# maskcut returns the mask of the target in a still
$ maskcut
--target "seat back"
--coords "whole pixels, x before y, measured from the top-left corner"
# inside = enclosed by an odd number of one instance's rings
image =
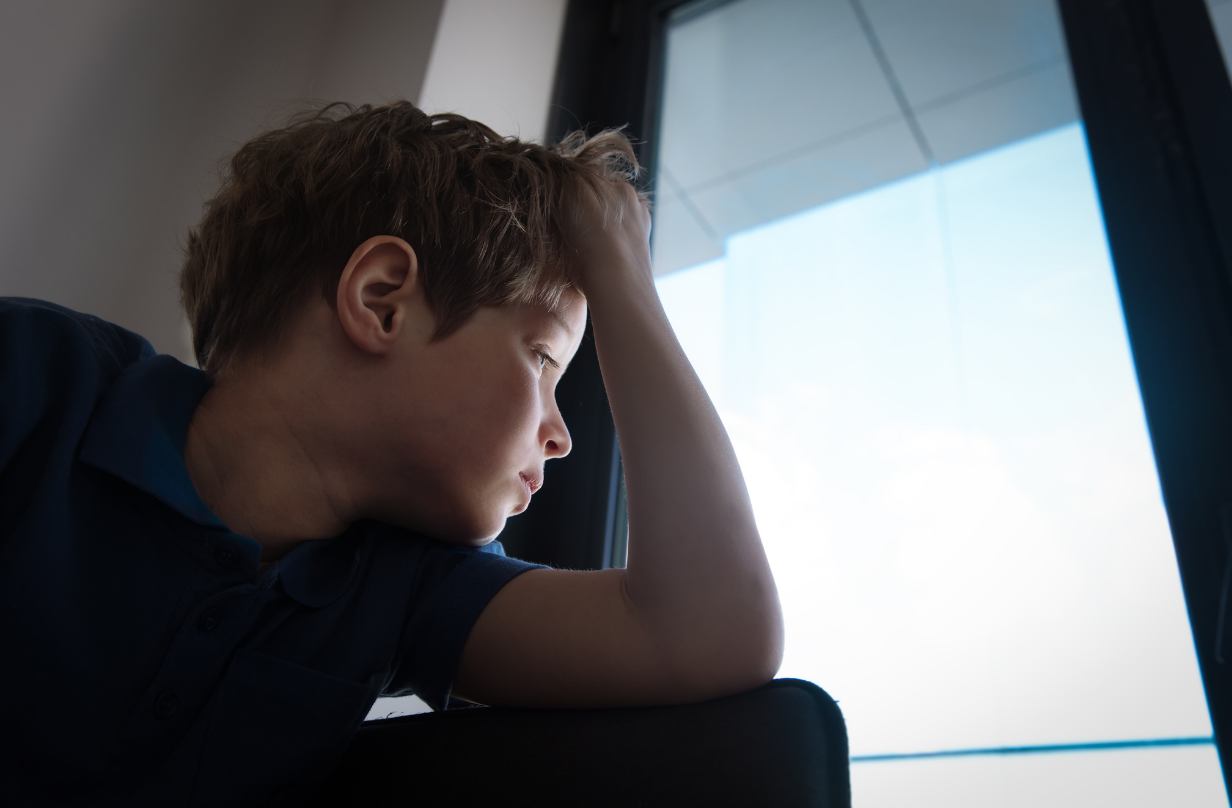
[[[689,806],[851,806],[847,740],[843,718],[835,702],[817,686],[801,680],[779,679],[751,692],[697,704],[670,707],[588,710],[534,710],[478,708],[394,718],[365,724],[311,805],[378,805]]]

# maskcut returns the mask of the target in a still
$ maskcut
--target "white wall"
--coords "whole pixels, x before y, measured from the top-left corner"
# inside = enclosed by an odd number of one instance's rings
[[[146,335],[157,349],[188,360],[192,357],[176,288],[183,238],[215,186],[215,166],[243,141],[313,99],[368,101],[418,97],[440,14],[441,0],[185,0],[47,0],[0,4],[0,294],[39,297],[98,315]]]
[[[515,135],[527,140],[542,141],[548,120],[550,98],[567,0],[446,0],[420,99],[421,107],[430,112],[456,112],[486,123],[502,135]]]

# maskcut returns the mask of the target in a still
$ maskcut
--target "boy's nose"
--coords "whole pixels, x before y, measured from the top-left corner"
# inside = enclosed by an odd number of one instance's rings
[[[559,458],[568,455],[572,446],[571,436],[558,409],[553,406],[544,425],[546,429],[544,446],[546,459]]]

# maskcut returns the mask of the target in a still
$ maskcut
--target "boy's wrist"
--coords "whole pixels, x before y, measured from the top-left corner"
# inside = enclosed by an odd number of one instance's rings
[[[579,289],[586,298],[588,306],[595,314],[612,306],[620,306],[647,300],[657,300],[652,271],[647,261],[643,267],[632,261],[613,260],[605,265],[592,267],[590,271],[578,279]]]
[[[616,293],[624,289],[644,289],[653,288],[653,275],[648,242],[638,243],[629,239],[613,238],[603,249],[592,250],[585,254],[577,256],[577,270],[574,278],[581,292],[589,298],[593,295],[603,295],[610,291]]]

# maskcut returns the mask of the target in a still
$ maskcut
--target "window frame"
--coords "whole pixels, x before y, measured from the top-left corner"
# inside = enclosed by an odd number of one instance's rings
[[[1220,145],[1232,142],[1232,86],[1204,0],[1123,0],[1113,3],[1059,0],[1060,9],[1136,371],[1225,782],[1232,780],[1232,746],[1221,741],[1232,736],[1232,678],[1223,653],[1215,651],[1232,565],[1232,265],[1232,229],[1218,222],[1232,223],[1232,154]]]
[[[1225,783],[1232,778],[1232,713],[1232,625],[1227,610],[1232,573],[1232,149],[1232,84],[1204,0],[1058,0],[1116,277]],[[643,188],[654,193],[658,112],[662,92],[664,39],[669,14],[691,0],[570,0],[566,14],[547,134],[556,140],[572,129],[626,125],[647,171]],[[510,550],[558,566],[608,567],[619,561],[621,514],[619,451],[590,331],[561,387],[561,406],[574,437],[574,454],[549,465],[544,493],[511,532]],[[733,0],[703,0],[699,12]]]

